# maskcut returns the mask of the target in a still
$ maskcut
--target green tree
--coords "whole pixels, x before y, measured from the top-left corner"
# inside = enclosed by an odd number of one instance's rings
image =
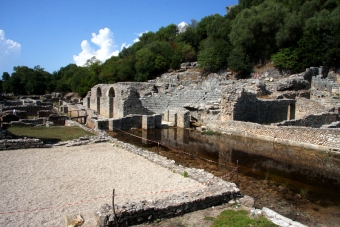
[[[3,93],[7,93],[11,92],[11,87],[9,82],[10,80],[10,74],[7,72],[3,72],[2,79],[2,91]]]
[[[278,48],[276,44],[275,36],[283,24],[287,11],[282,4],[270,1],[266,1],[259,5],[245,9],[240,12],[232,23],[232,28],[230,34],[230,40],[233,46],[247,55],[245,56],[250,56],[252,61],[255,63],[263,63],[265,59],[269,59],[272,54],[276,52]]]
[[[233,48],[228,58],[228,65],[230,69],[236,72],[245,77],[245,76],[251,72],[252,72],[253,66],[253,64],[252,64],[249,56],[241,49]]]
[[[155,34],[156,40],[159,41],[166,41],[166,42],[175,40],[175,36],[176,37],[178,33],[178,29],[177,25],[173,24],[171,24],[166,27],[161,27]]]
[[[299,58],[301,61],[299,68],[302,69],[311,65],[338,66],[340,61],[339,53],[340,45],[340,5],[332,11],[325,10],[315,13],[315,15],[307,20],[303,32],[303,37],[298,41],[299,49]]]
[[[136,60],[135,67],[137,75],[137,78],[134,78],[138,81],[145,81],[151,78],[155,70],[155,67],[154,62],[156,57],[155,55],[150,49],[146,48],[142,48],[141,50],[137,51],[136,56]]]
[[[222,39],[215,40],[211,38],[208,38],[206,42],[204,42],[204,46],[202,51],[199,53],[198,58],[198,62],[200,67],[206,70],[216,71],[221,68],[223,68],[227,66],[227,60],[231,47],[228,42]]]
[[[298,57],[298,51],[291,48],[283,48],[278,51],[278,53],[274,54],[272,57],[272,61],[273,61],[275,66],[280,69],[286,69],[290,70],[297,71],[298,62],[299,58]]]
[[[283,25],[276,34],[276,43],[279,48],[295,46],[300,38],[301,38],[303,31],[302,29],[303,25],[302,20],[300,16],[297,12],[293,12],[288,14],[284,20],[284,24]]]

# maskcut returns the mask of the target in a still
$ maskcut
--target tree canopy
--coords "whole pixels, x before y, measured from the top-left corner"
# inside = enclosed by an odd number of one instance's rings
[[[340,0],[239,0],[239,4],[233,7],[228,7],[228,13],[222,16],[218,14],[206,16],[199,21],[192,19],[190,24],[179,30],[175,23],[165,26],[154,32],[150,31],[145,33],[132,45],[123,49],[118,56],[114,56],[102,62],[94,58],[89,59],[84,66],[70,64],[50,74],[38,65],[32,69],[25,66],[16,66],[11,76],[4,71],[2,82],[2,92],[8,93],[10,92],[24,94],[39,94],[52,91],[72,91],[84,96],[91,87],[97,83],[113,83],[123,81],[144,81],[152,79],[171,69],[178,69],[183,61],[198,61],[200,67],[205,70],[214,71],[228,68],[244,75],[249,75],[255,65],[272,61],[277,68],[289,70],[293,72],[304,71],[305,67],[316,66],[340,67]]]

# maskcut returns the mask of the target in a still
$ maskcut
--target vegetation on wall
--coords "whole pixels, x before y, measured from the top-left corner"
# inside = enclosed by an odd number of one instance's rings
[[[228,13],[223,16],[217,14],[204,17],[200,21],[192,20],[183,32],[179,32],[178,27],[174,24],[162,27],[158,31],[145,33],[140,37],[140,41],[121,51],[118,56],[113,56],[104,62],[91,57],[83,67],[71,64],[61,68],[51,74],[38,66],[32,69],[25,66],[14,67],[14,72],[10,75],[4,71],[0,86],[3,93],[27,94],[41,94],[54,91],[72,91],[84,96],[91,87],[98,83],[113,83],[123,81],[145,81],[151,79],[171,69],[179,69],[182,62],[191,61],[197,61],[202,69],[212,71],[228,68],[243,75],[249,75],[255,65],[262,64],[272,60],[276,68],[299,72],[310,66],[321,66],[336,67],[340,66],[340,0],[239,0],[239,4],[228,8]]]

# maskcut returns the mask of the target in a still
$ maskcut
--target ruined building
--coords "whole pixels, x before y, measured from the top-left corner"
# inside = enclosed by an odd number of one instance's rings
[[[161,121],[171,126],[187,128],[193,125],[198,127],[202,125],[216,130],[221,129],[225,130],[246,131],[250,124],[260,127],[274,127],[286,130],[293,126],[297,132],[297,127],[318,128],[318,130],[331,130],[332,139],[328,138],[317,142],[311,143],[317,146],[340,147],[340,135],[338,126],[340,106],[340,100],[336,98],[337,94],[332,87],[338,87],[337,77],[331,82],[324,82],[325,78],[313,68],[303,73],[284,78],[280,75],[270,75],[274,73],[265,73],[253,79],[243,80],[235,80],[230,73],[226,71],[218,73],[205,75],[198,71],[191,69],[183,72],[167,73],[154,80],[143,83],[125,82],[113,84],[99,84],[93,87],[83,101],[83,105],[93,113],[88,115],[88,121],[93,127],[106,128],[111,130],[118,129],[128,129],[134,127],[141,127],[147,129],[161,126]],[[302,140],[302,144],[310,142]],[[263,132],[252,133],[257,134],[263,134]]]

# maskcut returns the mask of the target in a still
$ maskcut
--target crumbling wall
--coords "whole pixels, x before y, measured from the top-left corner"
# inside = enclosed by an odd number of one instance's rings
[[[325,112],[327,112],[327,110],[324,105],[321,105],[320,102],[316,101],[317,100],[312,100],[304,98],[299,98],[297,99],[296,100],[296,114],[295,112],[296,119],[300,119],[305,117],[309,115],[318,114]]]
[[[9,110],[13,111],[13,109],[15,109],[21,111],[26,111],[28,116],[37,116],[38,111],[45,110],[52,110],[53,108],[53,106],[37,106],[31,105],[29,106],[11,106],[3,107],[2,111],[6,111]]]
[[[140,100],[140,97],[147,94],[155,92],[155,88],[154,84],[146,83],[134,83],[124,82],[126,83],[106,84],[99,84],[93,87],[86,97],[84,98],[83,105],[92,110],[97,112],[98,114],[107,118],[121,118],[126,116],[130,114],[153,114],[153,113],[144,108]]]
[[[26,138],[24,139],[6,139],[0,140],[0,150],[8,150],[19,149],[38,148],[47,148],[52,146],[44,144],[41,140],[37,139],[34,139]]]
[[[319,128],[323,126],[323,125],[327,125],[340,120],[340,118],[338,114],[334,113],[322,113],[324,114],[310,115],[309,115],[304,118],[295,120],[280,122],[282,123],[275,124],[278,126],[301,126],[306,127]]]
[[[232,120],[239,121],[251,122],[263,124],[267,124],[295,118],[295,100],[284,99],[272,100],[263,100],[257,99],[255,94],[248,92],[243,88],[235,88],[230,86],[222,91],[221,108],[221,117],[220,117],[222,121]]]
[[[122,118],[116,119],[109,119],[108,122],[108,128],[110,131],[114,131],[125,130],[123,131],[129,130],[132,128],[138,128],[149,129],[160,128],[161,126],[162,116],[157,114],[151,115],[141,115],[133,114]]]
[[[325,129],[319,128],[301,127],[297,127],[291,126],[283,127],[264,125],[249,122],[233,121],[226,121],[222,123],[219,121],[209,123],[208,127],[217,130],[231,131],[231,132],[241,136],[266,140],[273,142],[283,142],[288,145],[299,146],[316,149],[323,150],[328,150],[328,148],[336,149],[340,152],[340,130],[336,129]],[[290,140],[293,143],[289,143]]]

